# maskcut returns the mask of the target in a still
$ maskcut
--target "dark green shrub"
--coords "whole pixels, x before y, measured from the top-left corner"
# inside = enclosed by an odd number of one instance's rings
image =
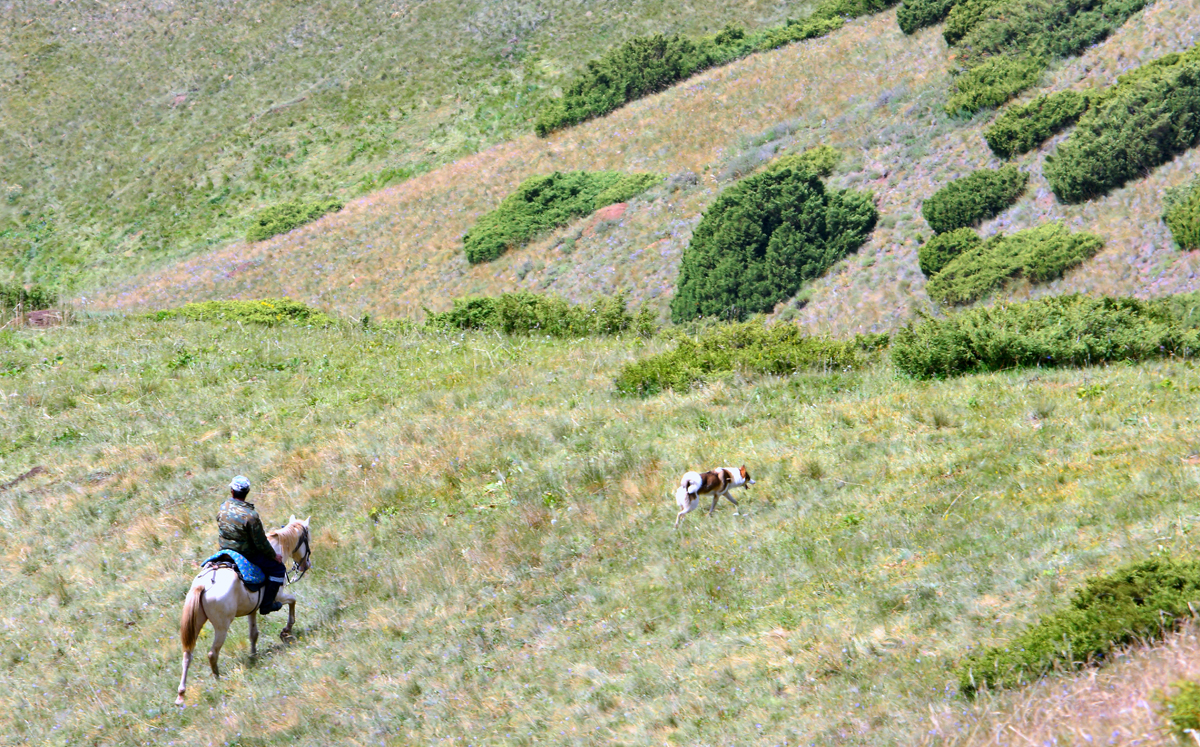
[[[1003,158],[1007,158],[1033,150],[1052,136],[1077,120],[1088,107],[1088,98],[1083,94],[1073,91],[1065,91],[1039,97],[1026,105],[1015,105],[1007,107],[983,135],[994,155]]]
[[[965,67],[972,67],[985,59],[998,56],[1014,57],[1024,55],[1049,60],[1070,57],[1101,41],[1147,4],[1149,0],[1003,0],[988,7],[985,1],[983,14],[962,24],[963,33],[958,37],[955,47]]]
[[[57,295],[42,286],[36,284],[28,288],[16,283],[12,284],[0,284],[0,310],[13,310],[20,304],[25,311],[48,309],[54,307],[57,302]]]
[[[1200,563],[1192,561],[1174,561],[1168,558],[1155,558],[1120,568],[1108,575],[1087,580],[1066,609],[1047,615],[1004,647],[991,648],[967,657],[960,668],[959,689],[969,696],[984,686],[1009,688],[1031,683],[1054,669],[1074,670],[1103,659],[1115,646],[1160,638],[1180,620],[1191,615],[1189,603],[1200,600]]]
[[[965,251],[945,265],[927,284],[926,289],[931,299],[946,304],[964,304],[980,300],[1012,279],[1022,277],[1033,283],[1041,283],[1058,278],[1065,271],[1092,257],[1103,245],[1102,239],[1090,234],[1069,232],[1061,223],[1051,223],[1005,236],[996,236],[983,243]]]
[[[1181,680],[1174,683],[1173,687],[1174,693],[1163,699],[1164,715],[1171,724],[1171,730],[1180,740],[1189,740],[1190,734],[1200,734],[1200,683],[1187,680]]]
[[[919,264],[922,271],[927,277],[932,277],[939,272],[954,259],[965,252],[977,248],[983,241],[972,228],[963,228],[936,235],[922,245],[918,251]]]
[[[594,335],[609,335],[632,329],[645,336],[653,335],[653,327],[644,316],[635,317],[628,312],[626,297],[622,294],[600,299],[590,304],[572,305],[560,298],[526,292],[504,293],[497,297],[471,297],[455,299],[451,311],[430,315],[426,323],[430,328],[497,331],[506,334],[540,334],[558,337],[578,337]]]
[[[898,369],[914,378],[928,379],[1030,366],[1084,366],[1116,361],[1135,361],[1171,355],[1189,357],[1200,351],[1200,332],[1183,322],[1170,302],[1070,295],[966,310],[943,319],[926,319],[899,331],[892,339],[892,358]]]
[[[522,246],[538,234],[562,225],[577,217],[587,215],[604,206],[629,199],[663,178],[659,175],[639,173],[572,171],[528,178],[520,184],[516,192],[504,199],[496,209],[482,216],[463,238],[464,247],[468,260],[473,264],[496,259],[509,249]]]
[[[760,374],[785,375],[806,369],[844,370],[861,364],[859,346],[854,343],[807,336],[797,326],[790,324],[764,325],[760,320],[737,324],[723,325],[702,335],[698,341],[682,339],[674,350],[626,365],[614,381],[618,393],[631,396],[652,396],[666,390],[685,392],[712,373],[740,369]]]
[[[713,65],[723,64],[747,55],[753,48],[740,28],[728,28],[718,35],[695,42],[678,35],[666,36],[662,34],[634,38],[611,50],[598,60],[590,61],[567,88],[563,97],[546,108],[539,116],[535,124],[536,133],[543,138],[556,129],[580,123],[611,112],[629,102],[662,90]]]
[[[798,171],[804,170],[822,177],[829,177],[843,157],[842,151],[827,145],[820,145],[797,154],[786,155],[768,164],[766,170],[771,171],[787,169]]]
[[[904,0],[898,9],[897,16],[898,25],[905,34],[913,34],[919,29],[939,23],[945,19],[958,0]]]
[[[255,216],[246,236],[246,240],[250,242],[260,241],[281,233],[289,232],[295,228],[313,221],[330,212],[341,210],[343,203],[335,199],[308,203],[298,201],[288,202],[263,209]]]
[[[286,298],[278,299],[246,300],[221,300],[186,304],[176,309],[153,312],[148,316],[159,321],[178,318],[192,320],[223,321],[249,323],[271,326],[286,324],[297,326],[329,326],[337,323],[335,319],[300,302]]]
[[[983,220],[994,217],[1016,202],[1026,188],[1029,175],[1010,165],[997,169],[981,169],[948,184],[922,203],[922,212],[927,222],[935,232],[940,233],[977,225]]]
[[[957,76],[954,80],[952,93],[945,107],[945,111],[952,116],[975,114],[984,109],[1000,106],[1021,91],[1038,83],[1046,64],[1039,58],[1023,56],[1019,57],[997,57],[989,58],[973,68]]]
[[[847,190],[830,192],[808,168],[784,165],[743,180],[725,190],[704,215],[683,255],[676,294],[671,304],[672,320],[677,323],[702,316],[741,319],[750,314],[770,311],[776,303],[795,294],[803,282],[819,276],[840,259],[859,248],[875,225],[878,216],[870,194]]]
[[[948,45],[952,46],[958,43],[973,28],[986,19],[991,10],[1006,2],[1006,0],[962,0],[948,10],[943,35]]]
[[[1200,249],[1200,178],[1186,186],[1168,191],[1164,199],[1164,210],[1163,219],[1171,230],[1174,239],[1179,248],[1188,251]]]
[[[897,0],[825,0],[807,19],[787,21],[784,25],[769,28],[751,36],[739,27],[728,27],[718,34],[693,41],[679,35],[658,34],[631,39],[598,59],[588,62],[567,87],[562,98],[549,104],[536,119],[534,129],[541,138],[556,130],[602,116],[630,102],[665,89],[708,68],[726,64],[755,52],[769,50],[797,41],[823,36],[841,27],[845,19],[881,11],[894,4]]]
[[[1076,55],[1088,47],[1101,41],[1147,4],[1148,0],[1003,0],[994,3],[989,0],[977,0],[956,5],[947,20],[947,39],[953,39],[958,62],[966,72],[956,78],[953,93],[946,107],[949,114],[972,114],[985,108],[998,106],[1024,89],[1036,84],[1049,61]]]
[[[1200,61],[1189,61],[1157,68],[1155,74],[1136,77],[1127,85],[1122,85],[1100,105],[1090,108],[1080,119],[1078,127],[1046,162],[1045,173],[1053,191],[1064,202],[1077,203],[1105,193],[1143,175],[1200,142]]]

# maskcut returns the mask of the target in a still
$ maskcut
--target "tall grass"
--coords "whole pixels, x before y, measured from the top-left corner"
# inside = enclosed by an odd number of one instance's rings
[[[684,395],[614,400],[610,382],[626,361],[669,349],[669,341],[599,338],[585,344],[480,332],[381,331],[356,324],[322,329],[179,320],[87,319],[47,332],[0,332],[0,485],[0,530],[5,646],[0,678],[10,742],[131,742],[311,744],[370,739],[387,744],[456,739],[478,743],[721,742],[911,743],[932,727],[920,719],[943,704],[957,664],[973,647],[996,645],[1060,604],[1081,580],[1154,552],[1187,552],[1186,514],[1197,485],[1189,423],[1200,378],[1182,362],[966,377],[935,386],[898,379],[886,363],[854,372],[740,373]],[[315,567],[298,587],[298,642],[272,643],[282,621],[265,617],[258,662],[249,661],[244,621],[225,645],[223,681],[194,668],[187,709],[170,707],[178,677],[177,614],[196,563],[214,547],[213,513],[232,472],[251,476],[256,504],[269,525],[312,513]],[[726,508],[673,534],[671,489],[683,470],[745,461],[757,480],[736,517]]]

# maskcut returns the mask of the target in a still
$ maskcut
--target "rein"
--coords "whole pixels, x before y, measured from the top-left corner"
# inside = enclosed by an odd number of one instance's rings
[[[291,569],[284,572],[289,585],[297,583],[307,572],[311,567],[311,563],[308,562],[311,556],[311,547],[308,528],[306,526],[297,545],[297,550],[302,543],[304,547],[304,555],[302,561],[294,561]],[[293,580],[292,573],[296,572],[302,562],[305,566]]]

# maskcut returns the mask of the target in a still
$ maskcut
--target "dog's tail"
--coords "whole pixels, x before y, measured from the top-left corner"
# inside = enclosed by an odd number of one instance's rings
[[[682,476],[680,487],[685,493],[693,496],[698,494],[703,484],[703,480],[700,474],[693,471],[689,471]]]

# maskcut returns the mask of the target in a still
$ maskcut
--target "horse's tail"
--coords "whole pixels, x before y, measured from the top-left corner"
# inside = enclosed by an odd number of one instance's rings
[[[207,618],[203,608],[202,596],[205,590],[205,585],[198,583],[192,586],[185,600],[180,623],[180,638],[184,650],[189,651],[193,649]]]

